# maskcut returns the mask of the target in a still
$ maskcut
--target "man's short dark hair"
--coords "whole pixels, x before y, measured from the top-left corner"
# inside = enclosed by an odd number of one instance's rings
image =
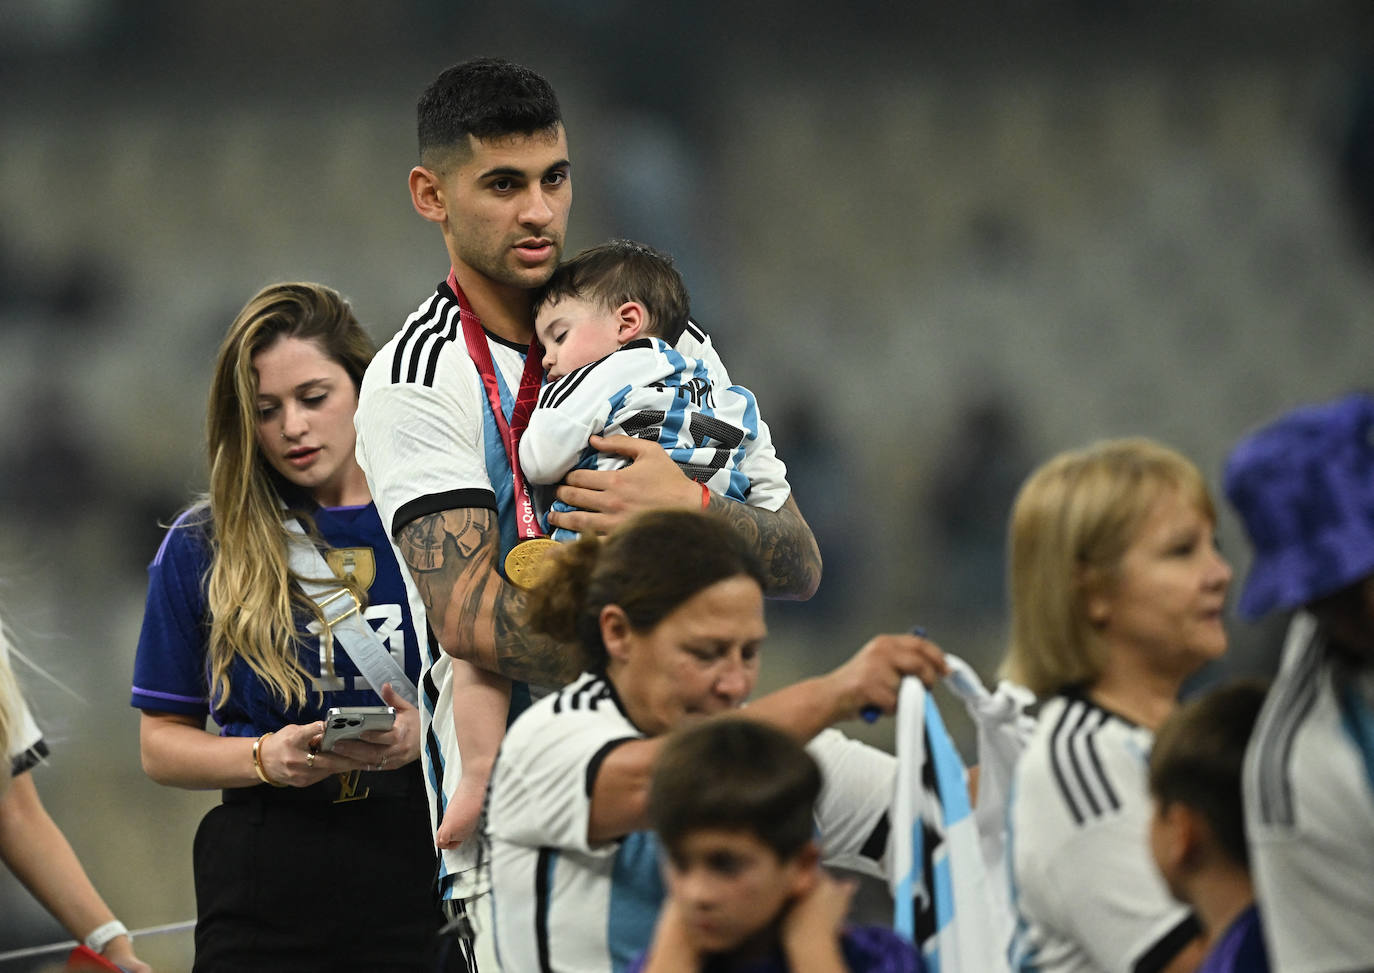
[[[535,294],[532,311],[536,315],[543,305],[571,297],[595,302],[612,310],[631,300],[643,304],[649,318],[643,333],[660,337],[672,344],[676,342],[690,319],[690,299],[685,283],[668,255],[635,241],[618,239],[583,251],[559,266],[546,285]]]
[[[1247,679],[1225,685],[1181,705],[1161,726],[1154,741],[1149,762],[1149,788],[1161,808],[1177,803],[1197,811],[1206,821],[1224,854],[1235,864],[1248,868],[1249,859],[1243,820],[1242,773],[1245,750],[1266,693],[1264,683]]]
[[[821,787],[820,769],[805,748],[779,729],[742,717],[715,718],[671,734],[656,762],[651,784],[649,803],[650,823],[671,855],[692,832],[708,829],[743,831],[755,836],[784,860],[794,857],[814,836],[813,808]]]
[[[541,76],[529,69],[500,58],[482,57],[457,64],[445,70],[425,89],[417,105],[417,128],[421,164],[435,165],[435,154],[465,147],[468,135],[480,140],[512,135],[531,135],[552,129],[562,121],[560,106],[552,86]]]

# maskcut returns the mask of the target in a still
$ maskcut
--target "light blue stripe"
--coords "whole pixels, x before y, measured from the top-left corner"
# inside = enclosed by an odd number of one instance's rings
[[[487,406],[483,411],[483,423],[486,470],[496,499],[500,540],[500,555],[498,563],[503,574],[505,557],[516,543],[517,535],[513,497],[513,473],[488,399]],[[500,367],[493,362],[503,415],[508,422],[514,405],[514,399],[505,381]],[[483,386],[484,399],[488,398]]]
[[[611,887],[607,921],[607,945],[613,971],[619,973],[650,945],[659,910],[666,895],[660,868],[659,843],[652,832],[634,832],[624,839],[616,854],[612,870]]]
[[[935,888],[934,898],[937,930],[942,931],[953,922],[955,913],[954,894],[950,863],[946,843],[946,851],[934,862],[933,877]]]
[[[928,697],[925,712],[925,721],[931,759],[934,765],[944,820],[945,831],[947,835],[953,825],[971,815],[971,809],[962,761],[948,734],[934,700]]]
[[[913,821],[911,839],[912,854],[910,866],[907,873],[899,882],[894,907],[894,929],[909,940],[915,942],[914,918],[915,914],[914,903],[915,888],[919,879],[924,853],[924,846],[922,825],[919,818]]]
[[[134,694],[146,697],[208,706],[208,698],[203,696],[198,697],[184,696],[170,693],[148,690],[135,685],[131,687]]]

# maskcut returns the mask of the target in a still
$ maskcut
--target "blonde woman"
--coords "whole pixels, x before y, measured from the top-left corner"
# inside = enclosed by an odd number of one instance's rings
[[[372,343],[338,293],[316,284],[284,283],[261,290],[239,313],[220,348],[210,391],[208,417],[209,495],[177,518],[151,563],[147,604],[135,665],[132,704],[141,710],[141,760],[150,778],[173,787],[222,789],[224,801],[205,816],[196,835],[193,865],[197,901],[196,970],[422,969],[440,920],[431,895],[436,860],[419,764],[419,714],[388,686],[371,687],[338,638],[322,637],[322,610],[304,594],[288,558],[291,518],[311,532],[339,582],[361,601],[365,618],[413,682],[421,668],[404,586],[363,475],[355,460],[353,419],[361,376],[373,352]],[[385,704],[397,708],[395,728],[319,750],[324,716],[330,706]]]
[[[108,960],[133,973],[150,973],[150,967],[135,956],[127,930],[114,916],[91,883],[70,844],[42,805],[30,771],[48,753],[45,742],[23,699],[8,660],[9,644],[5,633],[0,626],[0,755],[6,756],[10,771],[0,775],[0,858],[38,900],[75,938]]]
[[[1174,451],[1143,438],[1109,441],[1054,457],[1024,483],[1013,507],[1009,536],[1012,635],[1006,673],[1043,699],[1036,730],[1017,768],[1010,814],[1014,901],[1019,915],[1012,956],[1018,968],[1061,971],[1185,971],[1195,969],[1204,954],[1198,924],[1187,908],[1173,900],[1153,867],[1147,842],[1148,818],[1147,762],[1155,730],[1174,708],[1183,680],[1227,648],[1222,611],[1232,572],[1215,547],[1213,501],[1198,468]]]

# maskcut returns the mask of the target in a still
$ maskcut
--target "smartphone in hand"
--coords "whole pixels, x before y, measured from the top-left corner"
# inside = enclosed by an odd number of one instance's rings
[[[333,750],[336,743],[341,740],[358,738],[365,731],[387,731],[394,725],[396,713],[393,706],[353,706],[349,707],[331,707],[325,715],[325,727],[320,745],[321,750]]]

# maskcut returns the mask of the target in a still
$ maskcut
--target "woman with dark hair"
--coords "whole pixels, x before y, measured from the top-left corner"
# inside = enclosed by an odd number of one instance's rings
[[[506,736],[493,775],[487,815],[498,953],[506,969],[620,970],[649,945],[663,893],[656,839],[648,829],[647,805],[651,775],[665,732],[694,721],[733,711],[775,725],[807,745],[821,767],[826,783],[816,804],[815,823],[822,857],[827,863],[882,875],[895,762],[890,755],[826,729],[871,707],[893,711],[902,677],[913,674],[930,684],[947,670],[939,648],[915,635],[880,635],[834,671],[789,686],[744,706],[757,680],[765,630],[762,570],[738,531],[714,515],[683,511],[654,511],[639,515],[603,539],[588,537],[556,549],[529,600],[531,629],[581,649],[586,672],[560,691],[545,697],[518,718]]]
[[[334,633],[351,613],[326,615],[326,602],[354,604],[403,683],[417,681],[421,665],[402,579],[354,452],[354,417],[360,380],[374,348],[346,302],[332,289],[311,283],[285,283],[267,287],[252,298],[233,322],[219,352],[210,391],[208,427],[209,493],[176,519],[151,564],[147,605],[135,665],[132,704],[141,710],[141,756],[146,773],[159,783],[194,789],[221,788],[224,801],[207,814],[196,835],[193,866],[197,899],[196,970],[422,969],[441,919],[433,900],[435,854],[419,763],[419,715],[395,684],[372,685],[355,644]],[[395,727],[320,750],[325,713],[334,706],[385,705],[396,709]]]

